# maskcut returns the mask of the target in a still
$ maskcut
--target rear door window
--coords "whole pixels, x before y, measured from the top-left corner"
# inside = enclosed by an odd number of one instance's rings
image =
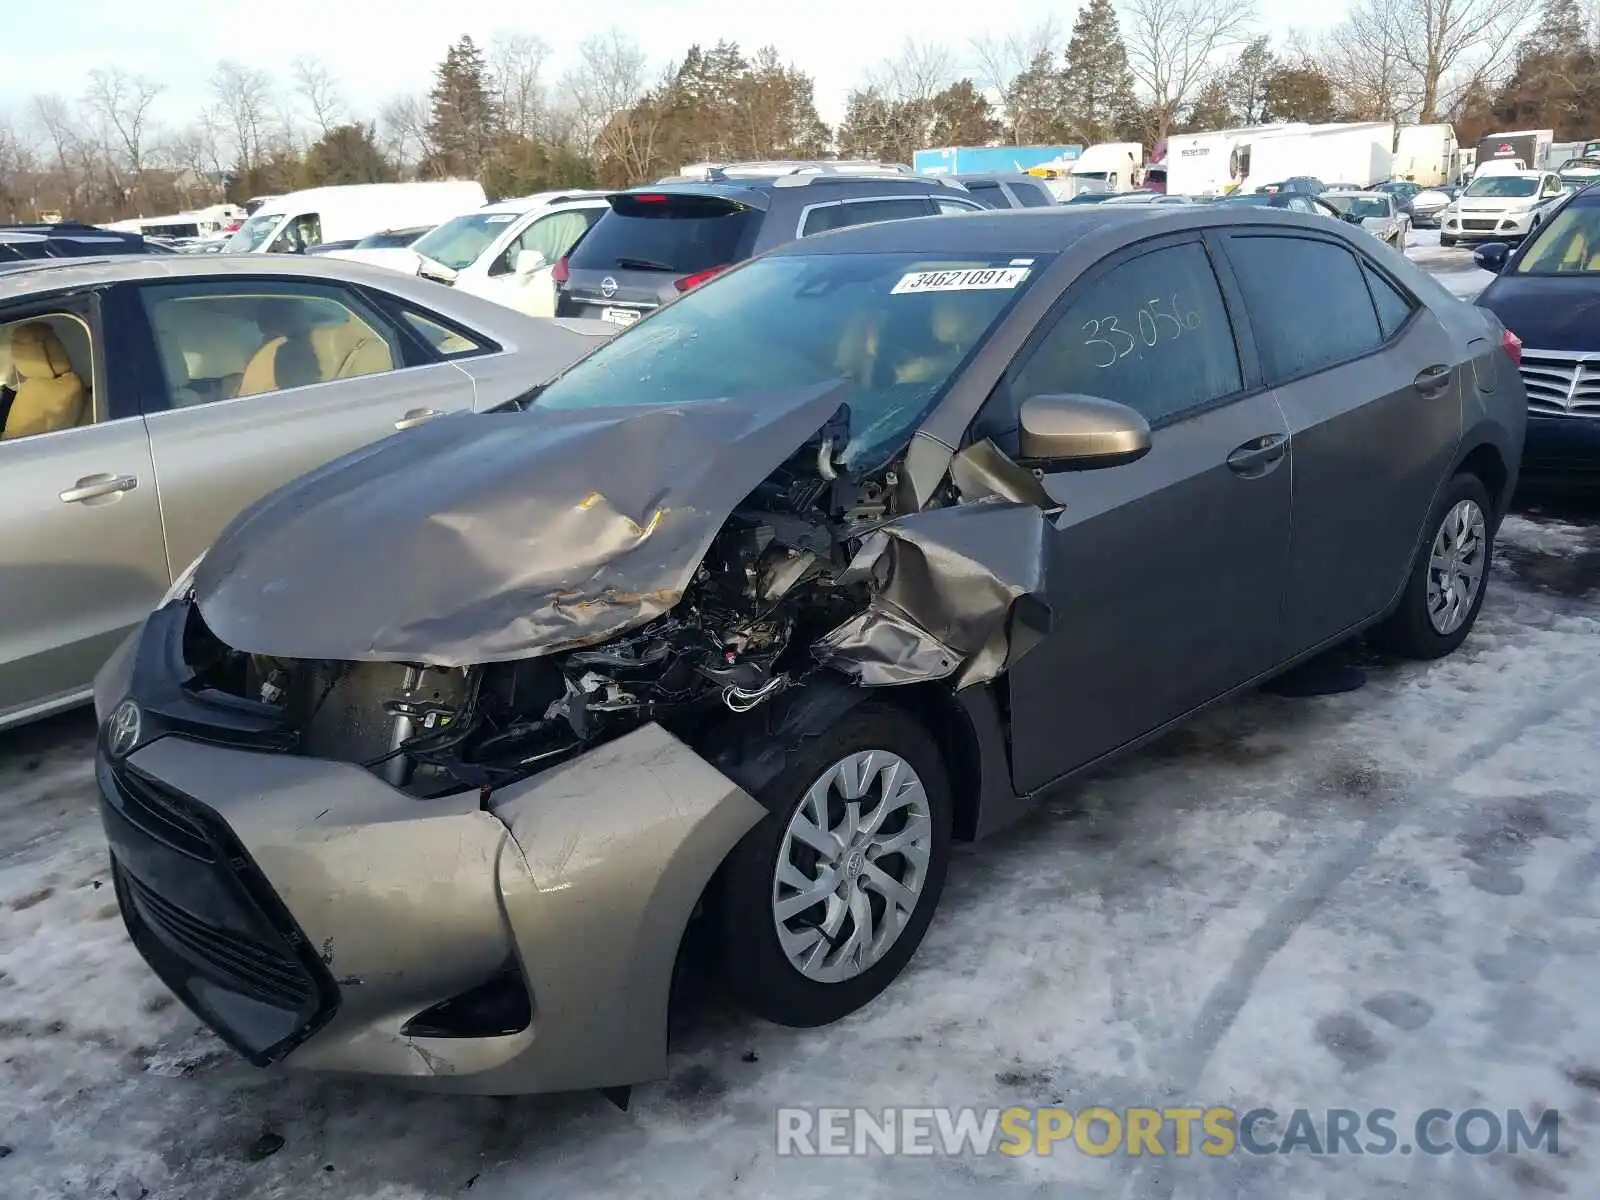
[[[926,196],[911,196],[833,203],[813,208],[805,214],[800,236],[806,236],[834,229],[864,224],[931,215],[933,211]]]
[[[1285,383],[1361,356],[1379,348],[1385,340],[1360,264],[1352,252],[1330,241],[1283,235],[1234,235],[1228,238],[1228,251],[1245,300],[1268,386]],[[1306,286],[1287,288],[1286,280],[1308,280]]]
[[[719,198],[653,194],[618,198],[574,248],[568,263],[573,269],[609,271],[619,269],[659,270],[687,274],[738,262],[749,254],[762,213]]]

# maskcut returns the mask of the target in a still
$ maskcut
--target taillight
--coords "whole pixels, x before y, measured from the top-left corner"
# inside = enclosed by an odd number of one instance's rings
[[[680,278],[674,281],[675,288],[680,292],[686,292],[700,285],[726,270],[732,264],[723,264],[705,269]]]
[[[551,269],[551,279],[557,286],[567,283],[569,279],[568,257],[562,256]]]
[[[1506,352],[1516,366],[1520,367],[1522,360],[1523,343],[1519,337],[1508,329],[1504,329],[1502,343]]]

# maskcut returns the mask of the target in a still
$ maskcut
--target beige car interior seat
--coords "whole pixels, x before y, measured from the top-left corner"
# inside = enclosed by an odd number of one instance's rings
[[[275,337],[264,344],[245,366],[238,393],[242,396],[255,395],[285,388],[385,372],[394,369],[394,358],[389,346],[375,331],[353,315],[341,323],[314,325],[302,332]]]
[[[92,416],[88,390],[73,368],[73,364],[62,341],[48,325],[35,321],[14,328],[9,339],[10,372],[14,379],[15,394],[0,439],[5,440],[72,428],[88,423]]]

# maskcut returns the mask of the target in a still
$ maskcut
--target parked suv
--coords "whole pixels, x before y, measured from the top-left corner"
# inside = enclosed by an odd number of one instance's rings
[[[972,195],[973,199],[990,208],[997,209],[1035,207],[1050,207],[1058,203],[1043,179],[1020,173],[1007,173],[994,172],[953,175]]]
[[[882,221],[985,209],[958,183],[949,179],[827,173],[789,173],[765,178],[749,177],[712,182],[652,185],[610,195],[608,209],[569,254],[554,265],[558,316],[595,317],[624,326],[733,265],[783,243],[824,231]]]
[[[0,264],[49,258],[158,253],[169,254],[175,252],[169,247],[149,240],[138,234],[115,231],[73,222],[53,224],[0,225]]]

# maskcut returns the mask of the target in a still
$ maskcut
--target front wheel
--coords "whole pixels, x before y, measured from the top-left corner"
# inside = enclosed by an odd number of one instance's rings
[[[952,808],[946,772],[936,742],[915,718],[892,705],[870,701],[854,709],[839,725],[801,747],[790,766],[759,797],[770,811],[733,849],[719,878],[711,912],[716,965],[730,994],[754,1014],[782,1025],[808,1027],[834,1022],[871,1001],[897,977],[919,946],[937,907],[948,864]]]
[[[1442,248],[1453,248],[1457,243],[1457,239],[1453,236],[1441,234],[1439,241]]]
[[[1430,516],[1427,532],[1396,610],[1374,632],[1374,640],[1387,649],[1406,657],[1427,660],[1441,657],[1457,649],[1470,632],[1481,609],[1493,547],[1492,506],[1486,488],[1475,475],[1464,473],[1456,475],[1442,492]]]

